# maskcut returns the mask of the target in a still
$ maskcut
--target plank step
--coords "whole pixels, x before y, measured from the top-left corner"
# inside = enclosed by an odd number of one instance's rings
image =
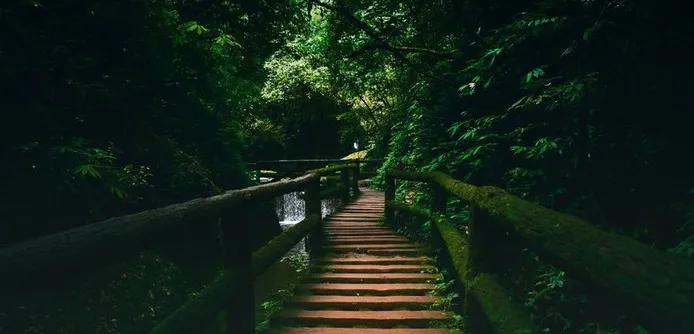
[[[333,283],[425,283],[436,278],[436,275],[428,273],[316,273],[308,275],[308,279],[312,281],[328,282]]]
[[[349,240],[361,240],[380,239],[393,239],[409,241],[410,240],[405,237],[400,235],[382,236],[384,235],[368,235],[364,236],[347,236],[339,237],[340,239]]]
[[[361,244],[339,245],[329,245],[329,248],[334,249],[397,249],[412,248],[416,248],[417,246],[410,242],[404,243],[406,244],[400,243],[376,244]]]
[[[391,264],[395,265],[402,264],[430,264],[433,260],[428,257],[388,257],[366,256],[352,256],[340,257],[334,256],[336,257],[323,258],[320,262],[327,264],[339,264],[348,265],[352,264],[361,265],[377,264],[386,265]]]
[[[377,233],[379,234],[371,233],[358,233],[360,232],[354,233],[342,233],[339,232],[335,233],[326,233],[322,234],[327,238],[344,237],[379,237],[377,236],[386,237],[397,237],[400,235],[389,233]]]
[[[414,256],[415,255],[422,255],[426,253],[426,250],[419,248],[395,248],[397,249],[390,248],[386,249],[368,248],[341,248],[329,247],[324,249],[326,253],[345,254],[355,253],[356,254],[364,254],[385,256],[404,255]]]
[[[318,283],[310,284],[301,284],[298,288],[303,291],[309,291],[314,294],[329,295],[347,295],[351,296],[368,295],[380,296],[395,295],[425,295],[434,288],[434,284],[420,283],[388,283],[382,284],[338,283]]]
[[[336,265],[328,265],[320,267],[322,269],[330,272],[353,273],[414,273],[435,271],[434,267],[425,265],[416,265],[412,264],[404,265],[397,264],[389,265],[372,265],[362,264],[358,265],[346,264],[338,264]]]
[[[334,245],[343,245],[374,244],[382,244],[386,243],[391,244],[410,244],[409,240],[399,237],[370,238],[368,237],[346,238],[344,237],[340,238],[336,238],[328,238],[327,242]]]
[[[428,295],[420,296],[354,296],[332,295],[311,295],[309,296],[298,296],[289,300],[288,304],[292,306],[304,309],[341,309],[358,310],[362,309],[383,310],[389,310],[402,308],[413,309],[425,309],[429,307],[440,298]]]
[[[324,228],[383,228],[387,227],[380,223],[366,223],[362,222],[356,223],[347,223],[343,222],[339,223],[335,222],[329,222],[323,225]]]
[[[439,328],[428,329],[414,328],[347,328],[325,327],[286,327],[274,330],[269,333],[274,334],[453,334],[457,332],[451,330]]]
[[[279,319],[283,322],[316,325],[359,326],[387,327],[400,326],[425,327],[430,325],[434,321],[440,321],[450,319],[450,316],[447,312],[426,310],[370,311],[346,311],[324,310],[299,310],[292,309],[283,311],[279,315]]]
[[[343,231],[386,231],[391,233],[395,233],[391,229],[384,225],[380,224],[377,225],[357,224],[350,225],[346,224],[327,224],[322,227],[328,231],[338,230]]]
[[[369,235],[370,234],[375,235],[382,234],[397,235],[395,233],[384,228],[345,228],[341,227],[339,228],[325,228],[323,229],[325,233],[333,234],[336,233],[356,233]]]

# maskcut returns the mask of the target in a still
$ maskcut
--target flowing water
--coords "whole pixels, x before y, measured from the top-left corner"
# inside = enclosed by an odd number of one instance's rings
[[[277,215],[279,219],[282,230],[285,230],[301,221],[305,218],[305,206],[304,201],[301,197],[301,192],[292,192],[276,198],[276,202],[275,207]],[[322,213],[322,217],[332,214],[341,204],[341,199],[325,199],[321,201]],[[305,252],[304,241],[303,238],[289,253],[300,252]]]

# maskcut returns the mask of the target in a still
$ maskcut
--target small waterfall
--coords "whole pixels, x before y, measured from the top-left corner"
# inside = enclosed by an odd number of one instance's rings
[[[304,200],[301,198],[302,192],[292,192],[276,198],[276,212],[279,219],[280,223],[284,229],[299,222],[305,218],[305,207]],[[325,199],[321,201],[322,217],[332,214],[341,203],[341,199]]]
[[[305,215],[305,208],[303,199],[300,198],[300,192],[292,192],[276,198],[276,209],[277,215],[284,230],[284,225],[293,225],[304,219]]]
[[[305,204],[303,199],[301,198],[302,192],[292,192],[276,198],[276,212],[279,219],[282,230],[286,230],[290,227],[302,221],[305,217]],[[341,199],[325,199],[321,201],[322,217],[332,214],[341,204]],[[289,253],[305,253],[305,243],[303,238]]]

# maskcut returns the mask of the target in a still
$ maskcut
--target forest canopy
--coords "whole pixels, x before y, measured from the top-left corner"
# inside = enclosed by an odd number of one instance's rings
[[[691,102],[686,77],[692,70],[687,58],[689,23],[673,5],[607,1],[504,1],[487,2],[353,1],[150,1],[40,2],[22,1],[2,5],[3,110],[3,162],[6,186],[3,208],[11,218],[36,205],[70,220],[39,228],[53,231],[127,210],[140,209],[245,184],[244,162],[267,159],[345,156],[356,142],[393,166],[445,170],[474,183],[499,185],[557,208],[571,210],[598,221],[642,230],[673,243],[673,232],[681,226],[682,208],[691,200],[689,166],[679,155],[687,153]],[[38,228],[20,222],[3,224],[4,238],[22,238]]]
[[[0,3],[1,156],[0,213],[0,244],[7,244],[109,218],[254,184],[247,163],[269,159],[339,158],[365,148],[369,157],[385,159],[372,185],[382,187],[384,172],[391,168],[443,172],[472,184],[497,186],[552,209],[577,215],[596,225],[686,257],[694,256],[694,159],[690,159],[694,103],[692,96],[694,22],[677,1],[575,0],[422,1],[418,0],[93,0],[19,0]],[[426,203],[429,196],[422,186],[407,184],[399,189],[417,203]]]

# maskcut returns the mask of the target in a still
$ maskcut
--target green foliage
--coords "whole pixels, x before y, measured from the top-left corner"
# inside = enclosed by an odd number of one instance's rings
[[[373,152],[382,153],[386,160],[372,184],[382,186],[384,172],[391,168],[444,171],[471,183],[499,186],[549,207],[576,214],[607,228],[630,233],[638,231],[640,239],[668,248],[691,236],[690,228],[681,229],[687,210],[670,208],[692,184],[691,163],[682,161],[691,117],[677,111],[687,109],[685,86],[665,82],[681,82],[692,70],[691,66],[652,66],[665,47],[671,55],[683,61],[689,53],[681,42],[692,27],[685,15],[677,13],[676,7],[629,3],[622,1],[566,1],[464,2],[447,1],[430,3],[385,0],[366,3],[355,1],[340,2],[351,16],[326,9],[320,13],[327,24],[327,47],[311,49],[322,55],[313,62],[330,69],[332,93],[348,101],[365,97],[365,101],[389,101],[372,109],[382,127],[363,126],[371,122],[360,114],[364,101],[351,106],[370,138],[378,133],[381,140],[372,140]],[[548,331],[557,332],[604,327],[556,304],[538,301],[563,299],[562,274],[552,273],[518,289],[535,292],[538,314],[551,314]],[[400,200],[426,207],[429,189],[414,183],[400,181],[397,194]],[[456,49],[450,59],[394,46],[426,48],[441,51]],[[464,219],[467,212],[464,204],[453,204],[449,214]],[[688,255],[686,241],[673,251]],[[673,17],[681,24],[678,29],[666,23]],[[660,34],[674,38],[665,43]]]
[[[0,4],[0,65],[5,116],[2,129],[3,214],[0,242],[14,241],[125,213],[249,184],[242,160],[343,156],[349,153],[354,142],[385,162],[372,184],[382,186],[384,172],[391,168],[444,171],[471,183],[499,186],[551,208],[574,213],[613,230],[621,231],[683,256],[691,256],[694,210],[686,193],[694,183],[689,159],[691,112],[689,76],[694,72],[690,60],[692,22],[676,4],[616,1],[394,1],[205,1],[157,0],[117,2],[100,0],[89,2],[11,2]],[[518,287],[536,313],[547,315],[549,332],[605,327],[561,306],[562,297],[572,301],[563,273],[535,267],[536,278]],[[410,204],[427,205],[431,190],[421,184],[400,182],[396,196]],[[470,213],[464,203],[451,201],[448,214],[462,228]],[[415,226],[425,232],[430,222]]]
[[[526,306],[531,307],[535,306],[539,300],[547,298],[547,295],[561,290],[566,283],[566,276],[565,272],[558,270],[551,270],[551,269],[544,273],[543,273],[538,276],[539,280],[535,284],[535,289],[530,290],[528,293],[528,297],[526,302]]]
[[[681,256],[689,258],[694,258],[694,236],[691,236],[686,239],[677,244],[678,245],[668,250],[672,253]]]
[[[79,3],[60,1],[55,4],[13,2],[0,5],[0,28],[9,33],[2,36],[2,90],[8,94],[1,108],[7,112],[7,122],[2,122],[3,160],[12,162],[1,167],[8,180],[3,187],[2,197],[6,219],[0,227],[0,242],[7,242],[50,232],[121,214],[210,194],[249,183],[242,162],[245,136],[254,130],[244,128],[250,113],[262,105],[263,63],[289,36],[303,19],[296,1],[261,1],[250,7],[241,1],[217,1],[205,4],[182,1],[149,0],[132,2],[95,1]],[[33,198],[30,205],[39,210],[26,210],[28,196]],[[272,128],[265,132],[277,135]]]

